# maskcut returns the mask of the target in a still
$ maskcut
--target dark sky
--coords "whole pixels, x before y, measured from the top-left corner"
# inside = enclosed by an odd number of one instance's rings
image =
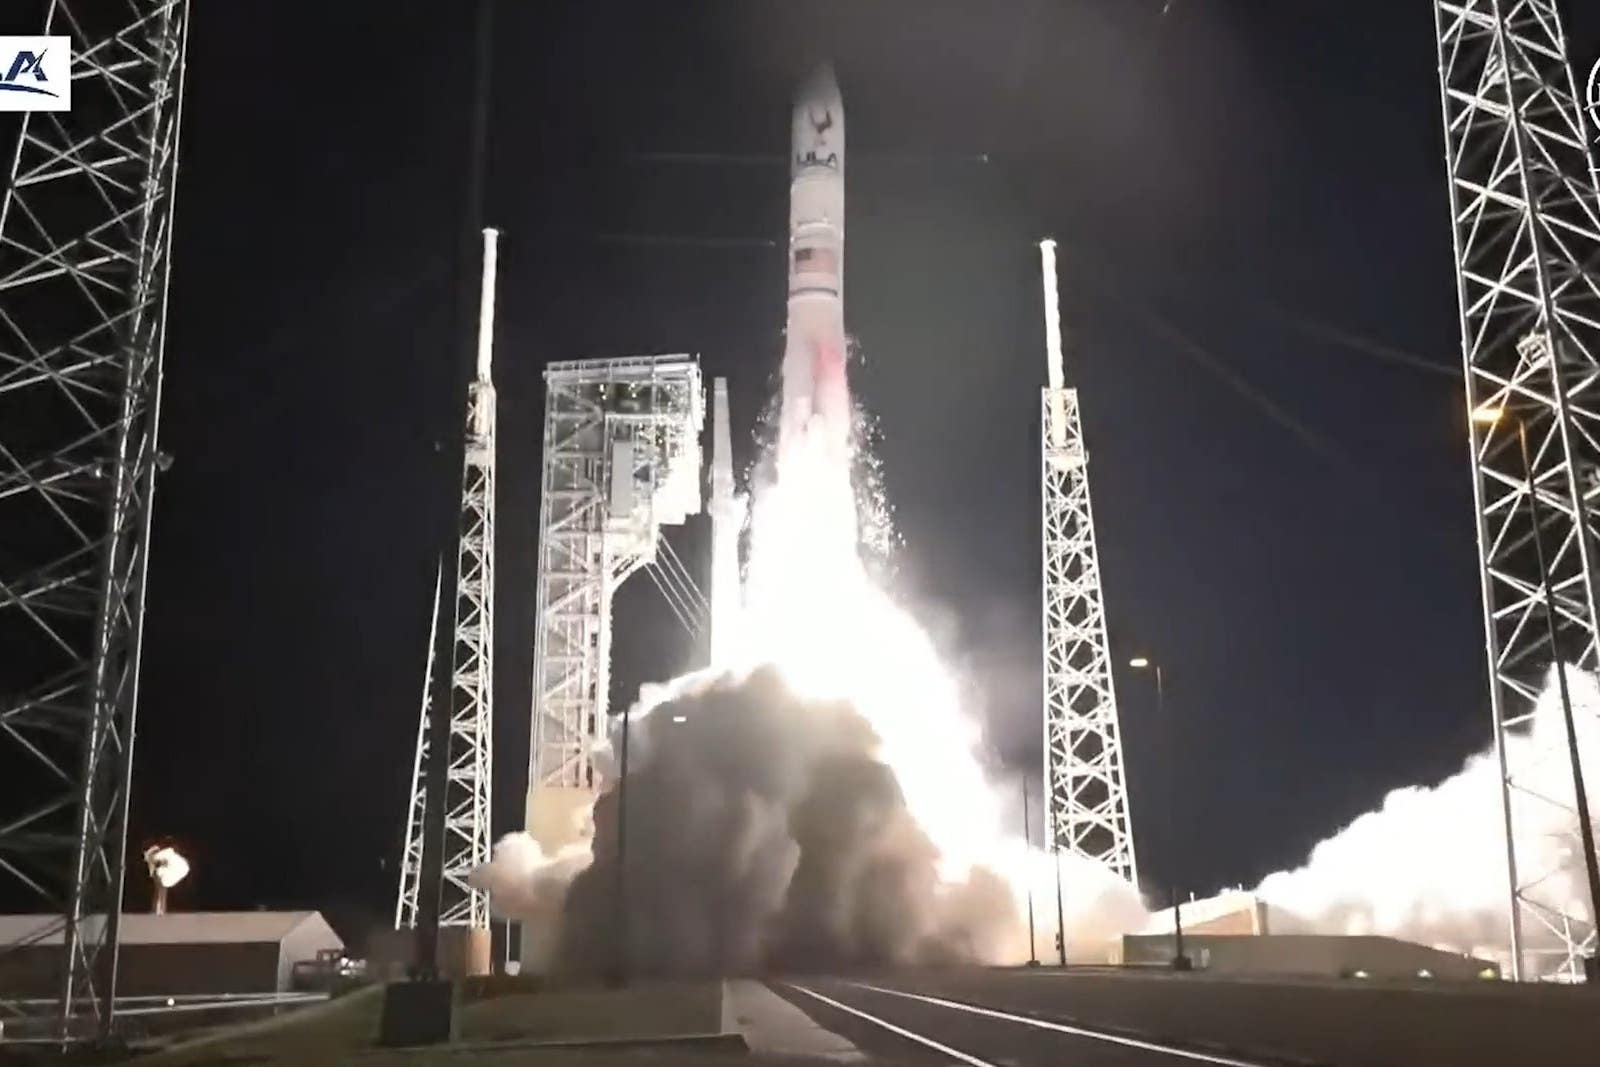
[[[847,321],[863,355],[853,380],[881,427],[883,469],[905,544],[896,581],[979,691],[994,748],[1013,765],[1037,767],[1039,568],[1036,423],[1043,348],[1035,241],[1048,232],[1061,241],[1070,372],[1082,387],[1108,607],[1118,661],[1147,648],[1165,665],[1179,736],[1164,748],[1146,677],[1118,675],[1141,859],[1149,879],[1204,890],[1298,862],[1311,844],[1403,784],[1439,779],[1489,739],[1470,490],[1458,381],[1315,338],[1302,319],[1400,347],[1448,371],[1459,362],[1430,4],[1178,0],[1164,19],[1161,0],[630,3],[501,1],[496,35],[488,219],[506,229],[501,274],[497,829],[519,824],[527,735],[542,365],[553,359],[684,351],[731,380],[743,457],[780,354],[784,291],[781,251],[692,242],[784,238],[789,93],[816,59],[836,62],[849,121]],[[389,913],[418,710],[432,573],[429,515],[439,498],[432,441],[461,427],[448,399],[452,254],[461,222],[470,4],[197,4],[192,27],[163,434],[176,461],[159,488],[134,814],[136,840],[172,834],[195,861],[185,907],[314,906],[351,926]],[[688,666],[688,646],[643,579],[617,608],[619,681],[633,685]],[[1600,50],[1600,12],[1582,10],[1569,25],[1585,70]],[[644,152],[720,152],[738,158],[697,166],[640,160]],[[698,519],[677,540],[692,567],[705,565]],[[1171,795],[1178,840],[1154,817]]]

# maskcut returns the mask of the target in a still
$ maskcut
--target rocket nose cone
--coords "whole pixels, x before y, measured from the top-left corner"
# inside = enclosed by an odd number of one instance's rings
[[[825,62],[814,69],[803,84],[797,100],[802,103],[831,104],[840,101],[840,92],[832,65]]]
[[[841,95],[831,66],[825,64],[815,69],[797,95],[794,109],[792,174],[797,175],[808,168],[824,167],[836,171],[842,170],[844,146],[844,119]]]

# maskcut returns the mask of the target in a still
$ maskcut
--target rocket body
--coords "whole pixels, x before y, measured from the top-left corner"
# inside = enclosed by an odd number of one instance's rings
[[[847,349],[842,308],[844,233],[844,117],[840,92],[831,71],[824,68],[811,77],[799,94],[793,111],[786,344],[783,368],[782,442],[793,443],[804,437],[819,438],[830,447],[847,448],[850,434],[851,409],[846,371]]]

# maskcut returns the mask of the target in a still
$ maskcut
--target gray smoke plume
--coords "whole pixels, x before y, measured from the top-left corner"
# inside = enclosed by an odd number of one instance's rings
[[[848,704],[805,701],[792,694],[769,667],[742,678],[694,678],[670,698],[633,716],[628,755],[626,848],[622,875],[628,967],[635,975],[702,976],[994,959],[1019,925],[1012,893],[999,878],[981,871],[957,886],[939,879],[937,851],[911,816],[892,771],[875,757],[876,738],[867,722]],[[554,970],[594,975],[617,964],[620,790],[612,788],[595,802],[593,862],[574,877],[566,893],[556,940]],[[479,882],[494,890],[504,883],[526,896],[529,871],[513,872],[498,854]],[[497,894],[497,910],[515,910],[504,896]]]

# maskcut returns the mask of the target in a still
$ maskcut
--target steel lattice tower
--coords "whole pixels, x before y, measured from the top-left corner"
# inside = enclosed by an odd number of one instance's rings
[[[612,596],[623,580],[656,558],[662,526],[679,524],[701,509],[701,434],[705,405],[699,362],[685,355],[575,361],[551,364],[545,373],[546,387],[528,812],[530,830],[550,848],[577,837],[576,819],[599,785],[592,750],[606,736]]]
[[[1588,134],[1554,0],[1469,0],[1435,3],[1443,110],[1469,412],[1507,414],[1491,426],[1473,420],[1471,445],[1496,749],[1501,774],[1510,887],[1513,976],[1581,978],[1581,956],[1596,944],[1582,883],[1537,860],[1536,837],[1565,822],[1577,856],[1577,812],[1570,790],[1551,794],[1550,781],[1572,781],[1564,731],[1534,730],[1534,707],[1553,663],[1545,607],[1553,607],[1559,655],[1587,672],[1597,668],[1594,509],[1600,484],[1600,200]],[[1538,567],[1530,483],[1537,486],[1538,533],[1548,560],[1548,588]],[[1532,477],[1524,470],[1518,428],[1526,427]]]
[[[489,929],[488,895],[468,885],[468,875],[490,858],[493,747],[494,515],[496,444],[496,397],[491,374],[498,231],[485,229],[476,377],[469,387],[458,559],[458,596],[454,616],[455,638],[453,700],[446,782],[445,839],[439,925]],[[413,928],[417,925],[422,871],[432,683],[434,634],[430,634],[428,659],[396,907],[396,928]],[[433,625],[438,625],[438,587],[436,583]]]
[[[111,1033],[153,491],[158,463],[158,425],[188,12],[184,0],[130,0],[117,4],[55,0],[47,5],[43,31],[73,38],[73,108],[69,113],[23,113],[0,209],[0,650],[0,776],[9,799],[0,814],[0,882],[63,914],[65,949],[60,1008],[63,1032]]]
[[[1103,864],[1136,886],[1137,872],[1088,481],[1087,455],[1082,436],[1077,390],[1064,385],[1054,241],[1041,242],[1047,334],[1048,384],[1042,395],[1042,438],[1044,705],[1044,780],[1046,784],[1047,840],[1052,847]]]

